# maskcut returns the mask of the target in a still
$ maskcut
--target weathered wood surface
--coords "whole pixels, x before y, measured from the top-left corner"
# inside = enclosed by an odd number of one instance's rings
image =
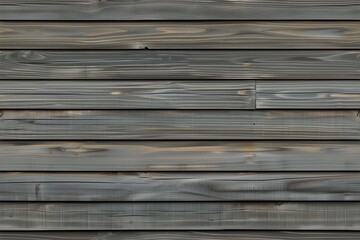
[[[360,105],[360,81],[344,81],[342,80],[336,81],[263,81],[256,81],[256,107],[259,109],[265,108],[266,109],[272,108],[279,109],[324,109],[328,108],[333,109],[359,109]]]
[[[281,21],[263,22],[259,21],[247,22],[242,21],[178,22],[71,22],[6,22],[0,22],[0,45],[2,49],[142,49],[146,48],[153,49],[260,49],[330,49],[335,48],[339,49],[360,48],[360,27],[358,22],[336,22],[306,21],[287,22]]]
[[[5,109],[161,109],[255,109],[255,85],[254,81],[138,81],[134,80],[130,81],[45,81],[13,80],[11,81],[0,81],[0,108]]]
[[[69,231],[29,232],[0,232],[0,240],[96,240],[167,240],[248,240],[337,240],[341,239],[346,240],[358,240],[360,237],[360,232],[354,231]]]
[[[329,142],[319,141],[245,141],[203,141],[199,142],[189,141],[106,141],[95,142],[83,141],[75,142],[63,141],[48,142],[30,141],[0,141],[0,171],[360,171],[360,148],[358,142],[349,141],[343,142],[333,141]]]
[[[356,0],[294,0],[290,1],[276,0],[238,0],[234,1],[218,0],[211,0],[207,1],[197,0],[149,0],[145,1],[125,0],[79,0],[75,1],[61,0],[48,2],[50,0],[2,0],[0,6],[0,19],[5,20],[112,20],[186,20],[199,19],[203,20],[212,19],[241,19],[245,20],[250,19],[254,20],[261,19],[291,19],[295,20],[312,19],[332,20],[336,19],[347,20],[360,20],[360,3]]]
[[[290,203],[282,202],[208,202],[196,203],[186,202],[114,203],[47,203],[3,202],[0,206],[0,230],[20,231],[25,230],[221,230],[255,230],[360,230],[360,202],[294,202]]]
[[[261,110],[256,111],[246,110],[162,110],[89,110],[65,111],[55,110],[51,111],[43,110],[32,110],[24,111],[4,110],[0,115],[0,140],[19,140],[23,139],[44,140],[79,140],[83,139],[90,140],[104,140],[108,139],[119,140],[128,140],[132,139],[141,140],[218,140],[274,139],[341,140],[360,140],[360,116],[359,111],[344,110],[340,111],[295,111],[283,111]]]
[[[216,79],[341,79],[360,79],[359,72],[360,64],[359,51],[303,51],[291,50],[287,51],[235,50],[204,51],[198,50],[187,51],[173,50],[166,51],[157,50],[125,51],[127,50],[106,51],[37,51],[26,50],[22,51],[0,51],[0,79],[125,79]]]
[[[125,173],[121,172],[101,173],[40,173],[36,172],[24,173],[12,172],[8,173],[0,173],[0,201],[143,201],[188,201],[192,202],[201,201],[360,201],[360,173],[220,173],[177,173],[141,172]]]

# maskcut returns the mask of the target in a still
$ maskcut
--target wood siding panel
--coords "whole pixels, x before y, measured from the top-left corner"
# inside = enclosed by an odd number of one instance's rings
[[[149,172],[127,173],[118,172],[104,173],[20,173],[12,172],[10,173],[0,173],[0,201],[137,201],[188,201],[192,202],[201,201],[360,201],[360,173],[220,173],[169,173]]]
[[[171,1],[163,0],[149,0],[145,1],[125,0],[108,0],[104,1],[84,0],[71,1],[65,0],[58,0],[54,3],[47,0],[2,0],[0,6],[0,19],[5,20],[112,20],[190,20],[197,19],[201,20],[214,19],[233,19],[253,20],[262,19],[266,20],[277,19],[289,19],[296,20],[313,19],[332,20],[336,19],[347,20],[360,20],[360,3],[356,0],[295,0],[291,1],[275,0],[240,0],[236,1],[216,0],[205,1],[199,0],[175,0]]]
[[[0,123],[0,140],[18,140],[22,139],[45,140],[57,139],[70,140],[86,139],[91,140],[111,139],[116,140],[126,140],[130,139],[141,140],[214,140],[278,139],[337,140],[360,140],[360,120],[359,111],[282,111],[260,110],[256,111],[246,110],[210,110],[206,111],[184,110],[173,111],[169,110],[138,111],[134,110],[106,111],[79,111],[62,111],[58,110],[48,111],[43,110],[15,111],[6,110],[1,112]]]
[[[0,232],[0,240],[93,240],[91,239],[101,240],[180,240],[256,240],[336,240],[340,239],[347,240],[358,240],[360,237],[360,232],[352,231],[67,231],[35,232]]]
[[[5,109],[255,109],[255,85],[254,81],[143,81],[106,81],[102,80],[96,81],[27,81],[29,80],[17,81],[0,81],[0,108]]]
[[[189,141],[126,141],[94,142],[84,141],[72,142],[66,141],[62,142],[56,141],[47,142],[29,141],[0,141],[0,171],[186,171],[324,171],[360,171],[360,150],[359,143],[351,141],[341,142],[333,141],[329,142],[317,141],[249,141],[245,142],[241,141],[203,141],[199,142]]]
[[[360,23],[360,0],[78,0],[1,0],[0,5],[0,240],[250,240],[354,240],[360,239]]]
[[[178,202],[158,203],[154,202],[148,203],[26,203],[4,202],[0,205],[0,230],[11,230],[15,231],[30,230],[202,230],[206,229],[217,230],[249,230],[253,229],[262,230],[294,230],[298,229],[305,230],[360,230],[360,202],[354,202],[305,202],[295,202],[291,203],[277,202],[234,202],[188,203]]]
[[[308,109],[358,109],[360,106],[360,81],[347,81],[340,80],[336,81],[256,81],[256,107],[259,109]]]
[[[69,22],[30,22],[26,21],[8,22],[0,22],[0,30],[1,34],[0,45],[2,49],[142,49],[146,48],[153,49],[255,49],[335,49],[360,48],[360,27],[358,22],[341,22],[299,21],[293,22],[279,21],[258,21],[246,22],[242,21],[176,22]]]
[[[212,79],[216,80],[227,79],[360,79],[359,72],[360,64],[359,51],[277,51],[246,50],[210,51],[174,51],[151,51],[144,50],[138,51],[37,51],[25,50],[27,51],[0,51],[0,79],[113,79],[164,79],[168,80],[175,79]]]

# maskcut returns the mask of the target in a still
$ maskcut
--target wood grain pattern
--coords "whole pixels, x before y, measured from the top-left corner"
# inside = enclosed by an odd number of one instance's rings
[[[188,201],[192,202],[203,201],[360,201],[360,173],[220,173],[166,173],[152,172],[124,173],[120,172],[102,173],[21,173],[11,172],[9,173],[0,173],[0,201],[132,201],[136,202],[157,201]]]
[[[60,22],[36,22],[22,21],[12,22],[2,21],[0,25],[0,45],[2,49],[142,49],[146,48],[153,49],[269,49],[335,49],[360,48],[360,27],[358,22],[341,22],[303,21],[290,22],[282,21],[258,21],[246,22],[242,21],[176,22]]]
[[[32,141],[0,141],[0,171],[360,171],[360,148],[358,142],[349,141],[343,142],[333,141],[329,142],[319,141],[227,141],[202,141],[198,142],[190,141],[107,141],[94,142],[84,141],[73,142],[65,141],[46,142]]]
[[[246,110],[209,110],[205,111],[187,110],[112,110],[86,111],[74,110],[64,111],[56,110],[50,111],[40,110],[18,111],[4,110],[0,119],[0,140],[19,140],[23,139],[44,140],[78,140],[82,139],[91,140],[104,140],[108,139],[119,140],[128,140],[132,139],[141,140],[218,140],[275,139],[340,140],[360,140],[360,115],[358,111],[282,111],[260,110],[256,111]]]
[[[0,108],[5,109],[160,109],[255,109],[255,85],[254,81],[145,81],[106,81],[102,80],[96,81],[35,81],[21,80],[15,81],[0,81]]]
[[[282,202],[216,202],[206,203],[176,202],[158,203],[154,202],[148,203],[45,203],[3,202],[0,206],[0,230],[20,231],[25,230],[221,230],[250,230],[254,229],[263,230],[360,230],[360,202],[294,202],[290,203]]]
[[[178,79],[182,80],[187,79],[290,79],[360,79],[359,73],[360,61],[359,55],[360,51],[285,51],[237,50],[202,51],[198,50],[188,51],[173,50],[169,51],[152,50],[132,51],[106,51],[0,51],[0,79],[126,79]]]
[[[360,239],[360,65],[360,0],[64,0],[1,0],[0,5],[0,240],[232,240],[291,240]]]
[[[0,232],[0,240],[94,240],[145,240],[226,240],[336,240],[340,239],[347,240],[358,240],[360,236],[360,232],[354,231],[82,231],[30,232]]]
[[[262,80],[256,82],[256,107],[259,109],[267,109],[271,108],[280,109],[324,109],[328,108],[335,109],[358,109],[360,105],[360,81],[345,81],[341,80],[337,81],[260,81]]]
[[[203,20],[212,19],[250,19],[254,20],[261,19],[294,19],[298,20],[309,19],[319,19],[332,20],[336,19],[349,20],[360,20],[360,3],[356,0],[294,0],[290,1],[276,0],[237,0],[233,1],[219,0],[210,0],[206,1],[198,0],[148,0],[144,1],[126,0],[78,0],[74,1],[60,0],[50,2],[47,0],[2,0],[0,6],[0,19],[3,20],[116,20],[186,20],[199,19]]]

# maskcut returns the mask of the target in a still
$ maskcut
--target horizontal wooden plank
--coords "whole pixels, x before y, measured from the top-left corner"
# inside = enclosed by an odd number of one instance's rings
[[[340,239],[347,240],[358,240],[360,236],[360,232],[354,231],[70,231],[28,232],[0,232],[0,240],[88,240],[92,239],[107,240],[190,240],[256,240],[336,240]]]
[[[181,79],[267,79],[360,79],[359,73],[360,61],[359,55],[360,51],[303,51],[291,50],[287,51],[235,50],[204,51],[198,50],[187,51],[175,50],[167,51],[163,50],[117,51],[37,51],[31,50],[15,51],[0,51],[0,79],[125,79]]]
[[[71,22],[36,22],[20,21],[12,22],[2,21],[0,25],[1,38],[0,45],[2,49],[142,49],[146,48],[153,49],[247,49],[251,48],[264,49],[310,49],[325,48],[330,49],[335,48],[339,49],[360,48],[360,27],[358,22],[343,22],[301,21],[291,22],[281,21],[263,22],[259,21],[247,22],[242,21],[178,22]]]
[[[143,81],[106,81],[102,80],[96,81],[43,81],[14,80],[10,81],[0,81],[0,108],[5,109],[155,109],[159,108],[166,109],[255,109],[255,85],[254,81]]]
[[[117,203],[45,203],[3,202],[0,206],[0,230],[131,230],[241,230],[321,230],[360,230],[360,202],[294,202],[290,203],[282,202],[214,202],[197,203],[185,202]]]
[[[35,141],[0,141],[0,171],[360,171],[360,151],[359,142],[348,141],[344,142],[333,141],[329,142],[317,141],[245,141],[202,141],[198,142],[190,141],[107,141],[94,142],[84,141],[75,142],[47,141],[43,142]]]
[[[334,19],[349,20],[360,20],[360,3],[356,0],[295,0],[291,1],[275,0],[270,1],[266,0],[249,1],[241,0],[236,1],[216,0],[203,1],[199,0],[149,0],[145,1],[125,0],[120,1],[116,0],[101,0],[97,1],[91,0],[79,0],[75,1],[61,0],[54,2],[50,2],[47,0],[2,0],[0,6],[0,19],[3,20],[112,20],[147,20],[151,19],[162,20],[223,19],[266,19],[294,19],[298,20],[307,19],[323,19],[330,20]]]
[[[104,140],[108,139],[119,140],[127,140],[131,139],[142,140],[218,140],[275,139],[340,140],[360,140],[360,115],[358,111],[345,110],[341,111],[281,111],[261,110],[257,111],[245,110],[209,110],[205,111],[189,110],[115,110],[64,111],[56,110],[51,111],[43,110],[32,110],[26,111],[4,110],[0,115],[0,139],[7,140],[31,139],[36,140]]]
[[[346,81],[342,80],[336,81],[262,81],[260,80],[256,82],[256,107],[259,109],[268,109],[272,108],[279,109],[324,109],[328,108],[333,109],[358,109],[360,105],[360,81]]]
[[[177,173],[141,172],[125,173],[121,172],[101,173],[44,173],[34,172],[30,173],[4,172],[0,175],[0,201],[136,201],[188,201],[192,202],[199,201],[360,201],[360,173],[220,173]]]

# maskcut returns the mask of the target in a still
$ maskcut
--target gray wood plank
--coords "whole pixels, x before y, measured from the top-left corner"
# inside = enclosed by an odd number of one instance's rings
[[[360,232],[354,231],[65,231],[33,232],[26,231],[22,232],[0,232],[0,240],[90,240],[94,239],[99,240],[180,240],[260,240],[336,240],[340,239],[347,240],[358,240],[360,237]]]
[[[0,6],[0,19],[3,20],[112,20],[142,20],[146,19],[167,20],[186,20],[199,19],[203,20],[212,19],[262,19],[266,20],[271,19],[324,19],[329,20],[336,19],[349,20],[347,19],[360,20],[360,3],[356,0],[294,0],[290,1],[276,0],[240,0],[236,1],[216,0],[210,0],[206,1],[198,0],[148,0],[144,1],[128,0],[79,0],[75,1],[61,0],[54,1],[44,0],[2,0]]]
[[[0,51],[0,79],[127,79],[178,79],[182,80],[189,79],[293,79],[360,79],[359,71],[360,65],[359,51],[303,51],[291,50],[287,51],[235,50],[204,51],[198,50],[187,51],[175,50],[167,51],[155,50],[125,51],[38,51],[24,50],[26,51]]]
[[[340,111],[281,111],[261,110],[257,111],[245,110],[205,110],[201,111],[191,110],[103,110],[96,111],[92,110],[87,111],[83,110],[64,111],[56,110],[34,110],[24,111],[4,110],[0,115],[0,140],[19,140],[23,139],[44,140],[104,140],[108,139],[119,140],[127,140],[131,139],[142,140],[239,140],[252,139],[256,140],[271,139],[341,140],[360,140],[360,116],[359,111],[344,110]]]
[[[207,202],[203,203],[179,202],[170,202],[162,203],[156,202],[144,203],[46,203],[3,202],[0,206],[0,230],[15,230],[19,231],[28,230],[218,230],[222,229],[227,230],[301,230],[360,230],[360,202],[354,202],[257,202]]]
[[[254,81],[149,81],[106,81],[102,80],[96,81],[45,81],[14,80],[10,81],[0,81],[0,108],[5,109],[160,109],[255,109],[255,85]]]
[[[360,171],[360,148],[358,142],[349,141],[343,142],[333,141],[329,142],[319,141],[227,141],[222,142],[216,141],[203,141],[199,142],[189,141],[102,141],[98,142],[80,141],[76,142],[46,141],[0,141],[0,171]]]
[[[360,201],[360,173],[224,173],[220,172],[212,173],[179,173],[139,172],[125,173],[121,172],[101,173],[44,173],[34,172],[30,173],[2,172],[0,176],[0,201],[125,201],[141,202],[152,201],[188,201],[192,202],[201,201]]]
[[[246,22],[242,21],[178,22],[71,22],[38,22],[20,21],[12,22],[2,21],[0,25],[1,38],[0,45],[2,49],[142,49],[146,48],[153,49],[247,49],[251,48],[262,49],[335,49],[360,48],[360,27],[358,22],[346,22],[298,21],[294,22],[278,21],[266,22],[258,21]]]
[[[342,80],[336,81],[262,81],[260,80],[256,82],[256,107],[259,109],[268,109],[272,108],[281,109],[324,109],[328,108],[333,109],[358,109],[360,105],[360,81],[346,81]]]

